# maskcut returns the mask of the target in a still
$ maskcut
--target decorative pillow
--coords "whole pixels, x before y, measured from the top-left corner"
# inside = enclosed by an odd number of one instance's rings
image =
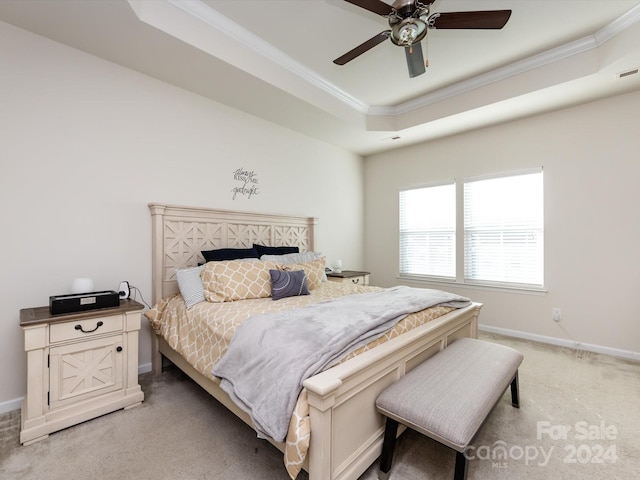
[[[206,263],[201,275],[204,288],[204,296],[207,301],[216,303],[257,298],[263,298],[271,296],[271,278],[269,270],[276,269],[276,264],[272,262],[253,261],[240,259],[240,260],[210,262]]]
[[[293,271],[304,270],[307,278],[307,282],[309,290],[313,290],[321,285],[325,266],[325,257],[310,262],[293,264],[278,265],[277,268],[280,270],[292,272]]]
[[[266,255],[279,255],[295,253],[299,253],[299,247],[295,246],[279,246],[277,247],[265,246],[257,244],[253,244],[253,248],[257,250],[259,256]]]
[[[237,259],[254,258],[258,259],[260,256],[255,248],[223,248],[219,249],[206,251],[201,251],[202,254],[206,261],[206,262],[215,261],[235,260]]]
[[[265,261],[273,261],[281,265],[300,263],[304,263],[323,258],[322,253],[318,252],[304,252],[302,253],[294,253],[279,255],[261,255],[260,260]],[[322,281],[326,281],[328,280],[324,271]]]
[[[304,295],[308,295],[310,293],[308,288],[306,275],[303,270],[294,271],[290,272],[278,270],[270,270],[271,282],[272,282],[271,293],[273,300],[277,300],[288,297]]]
[[[198,303],[205,301],[204,293],[204,289],[201,277],[202,266],[176,270],[176,274],[179,290],[183,298],[186,307],[189,308]]]

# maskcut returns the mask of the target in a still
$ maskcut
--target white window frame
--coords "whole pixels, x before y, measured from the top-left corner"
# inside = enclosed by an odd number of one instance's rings
[[[533,292],[545,292],[544,287],[544,179],[542,167],[513,171],[491,175],[464,178],[460,181],[445,182],[417,187],[409,187],[400,189],[399,200],[402,192],[410,190],[455,184],[456,192],[456,203],[455,224],[456,244],[454,261],[455,276],[443,276],[414,274],[403,271],[399,251],[399,279],[411,281],[421,281],[429,283],[440,283],[444,285],[453,283],[473,287],[496,289],[503,289],[507,291],[519,290]],[[541,201],[541,219],[539,227],[540,253],[539,263],[540,273],[540,283],[528,283],[515,281],[491,280],[468,278],[465,271],[467,266],[467,257],[465,249],[465,214],[464,199],[465,185],[472,182],[527,175],[537,173],[542,174]],[[402,250],[402,234],[399,227],[399,246]]]

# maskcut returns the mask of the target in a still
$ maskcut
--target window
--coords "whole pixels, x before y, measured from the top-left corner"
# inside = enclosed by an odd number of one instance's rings
[[[401,191],[400,197],[400,275],[422,275],[455,278],[456,218],[456,195],[455,184],[451,184]]]
[[[400,191],[400,275],[404,277],[436,277],[461,283],[538,288],[543,286],[544,235],[543,230],[543,181],[542,168],[503,176],[466,179],[462,182]],[[459,198],[464,200],[461,205],[456,205],[457,192]]]
[[[521,284],[541,287],[543,283],[543,194],[542,171],[537,172],[496,178],[464,181],[464,279],[471,282]]]

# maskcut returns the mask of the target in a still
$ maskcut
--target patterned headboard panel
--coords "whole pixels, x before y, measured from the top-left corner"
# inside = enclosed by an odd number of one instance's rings
[[[149,205],[152,218],[152,282],[154,303],[178,290],[175,274],[176,269],[191,267],[204,262],[201,251],[222,248],[249,248],[255,243],[271,246],[298,246],[301,252],[314,250],[316,218],[264,214],[179,206],[153,203]]]

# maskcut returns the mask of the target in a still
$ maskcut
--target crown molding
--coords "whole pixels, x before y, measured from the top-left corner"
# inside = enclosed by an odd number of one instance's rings
[[[637,5],[627,12],[594,34],[598,46],[600,46],[624,31],[639,21],[640,21],[640,5]]]
[[[234,22],[200,0],[166,0],[169,4],[180,9],[223,33],[238,43],[273,62],[310,84],[311,84],[359,112],[364,114],[368,111],[369,106],[336,86],[272,45],[238,24]]]
[[[640,20],[640,4],[623,15],[595,33],[577,40],[469,79],[440,89],[420,97],[393,106],[369,106],[338,87],[243,27],[234,22],[200,0],[166,0],[167,2],[220,31],[248,49],[260,55],[321,90],[360,113],[372,116],[394,116],[401,115],[468,92],[508,78],[599,47]]]
[[[589,36],[505,66],[460,82],[453,84],[423,96],[393,106],[371,107],[368,114],[373,115],[401,115],[436,103],[506,79],[589,50],[597,46],[594,36]]]
[[[401,115],[433,104],[441,101],[508,78],[599,47],[624,31],[640,20],[640,4],[594,34],[560,46],[511,64],[472,78],[443,88],[431,93],[394,106],[371,106],[368,115]]]

